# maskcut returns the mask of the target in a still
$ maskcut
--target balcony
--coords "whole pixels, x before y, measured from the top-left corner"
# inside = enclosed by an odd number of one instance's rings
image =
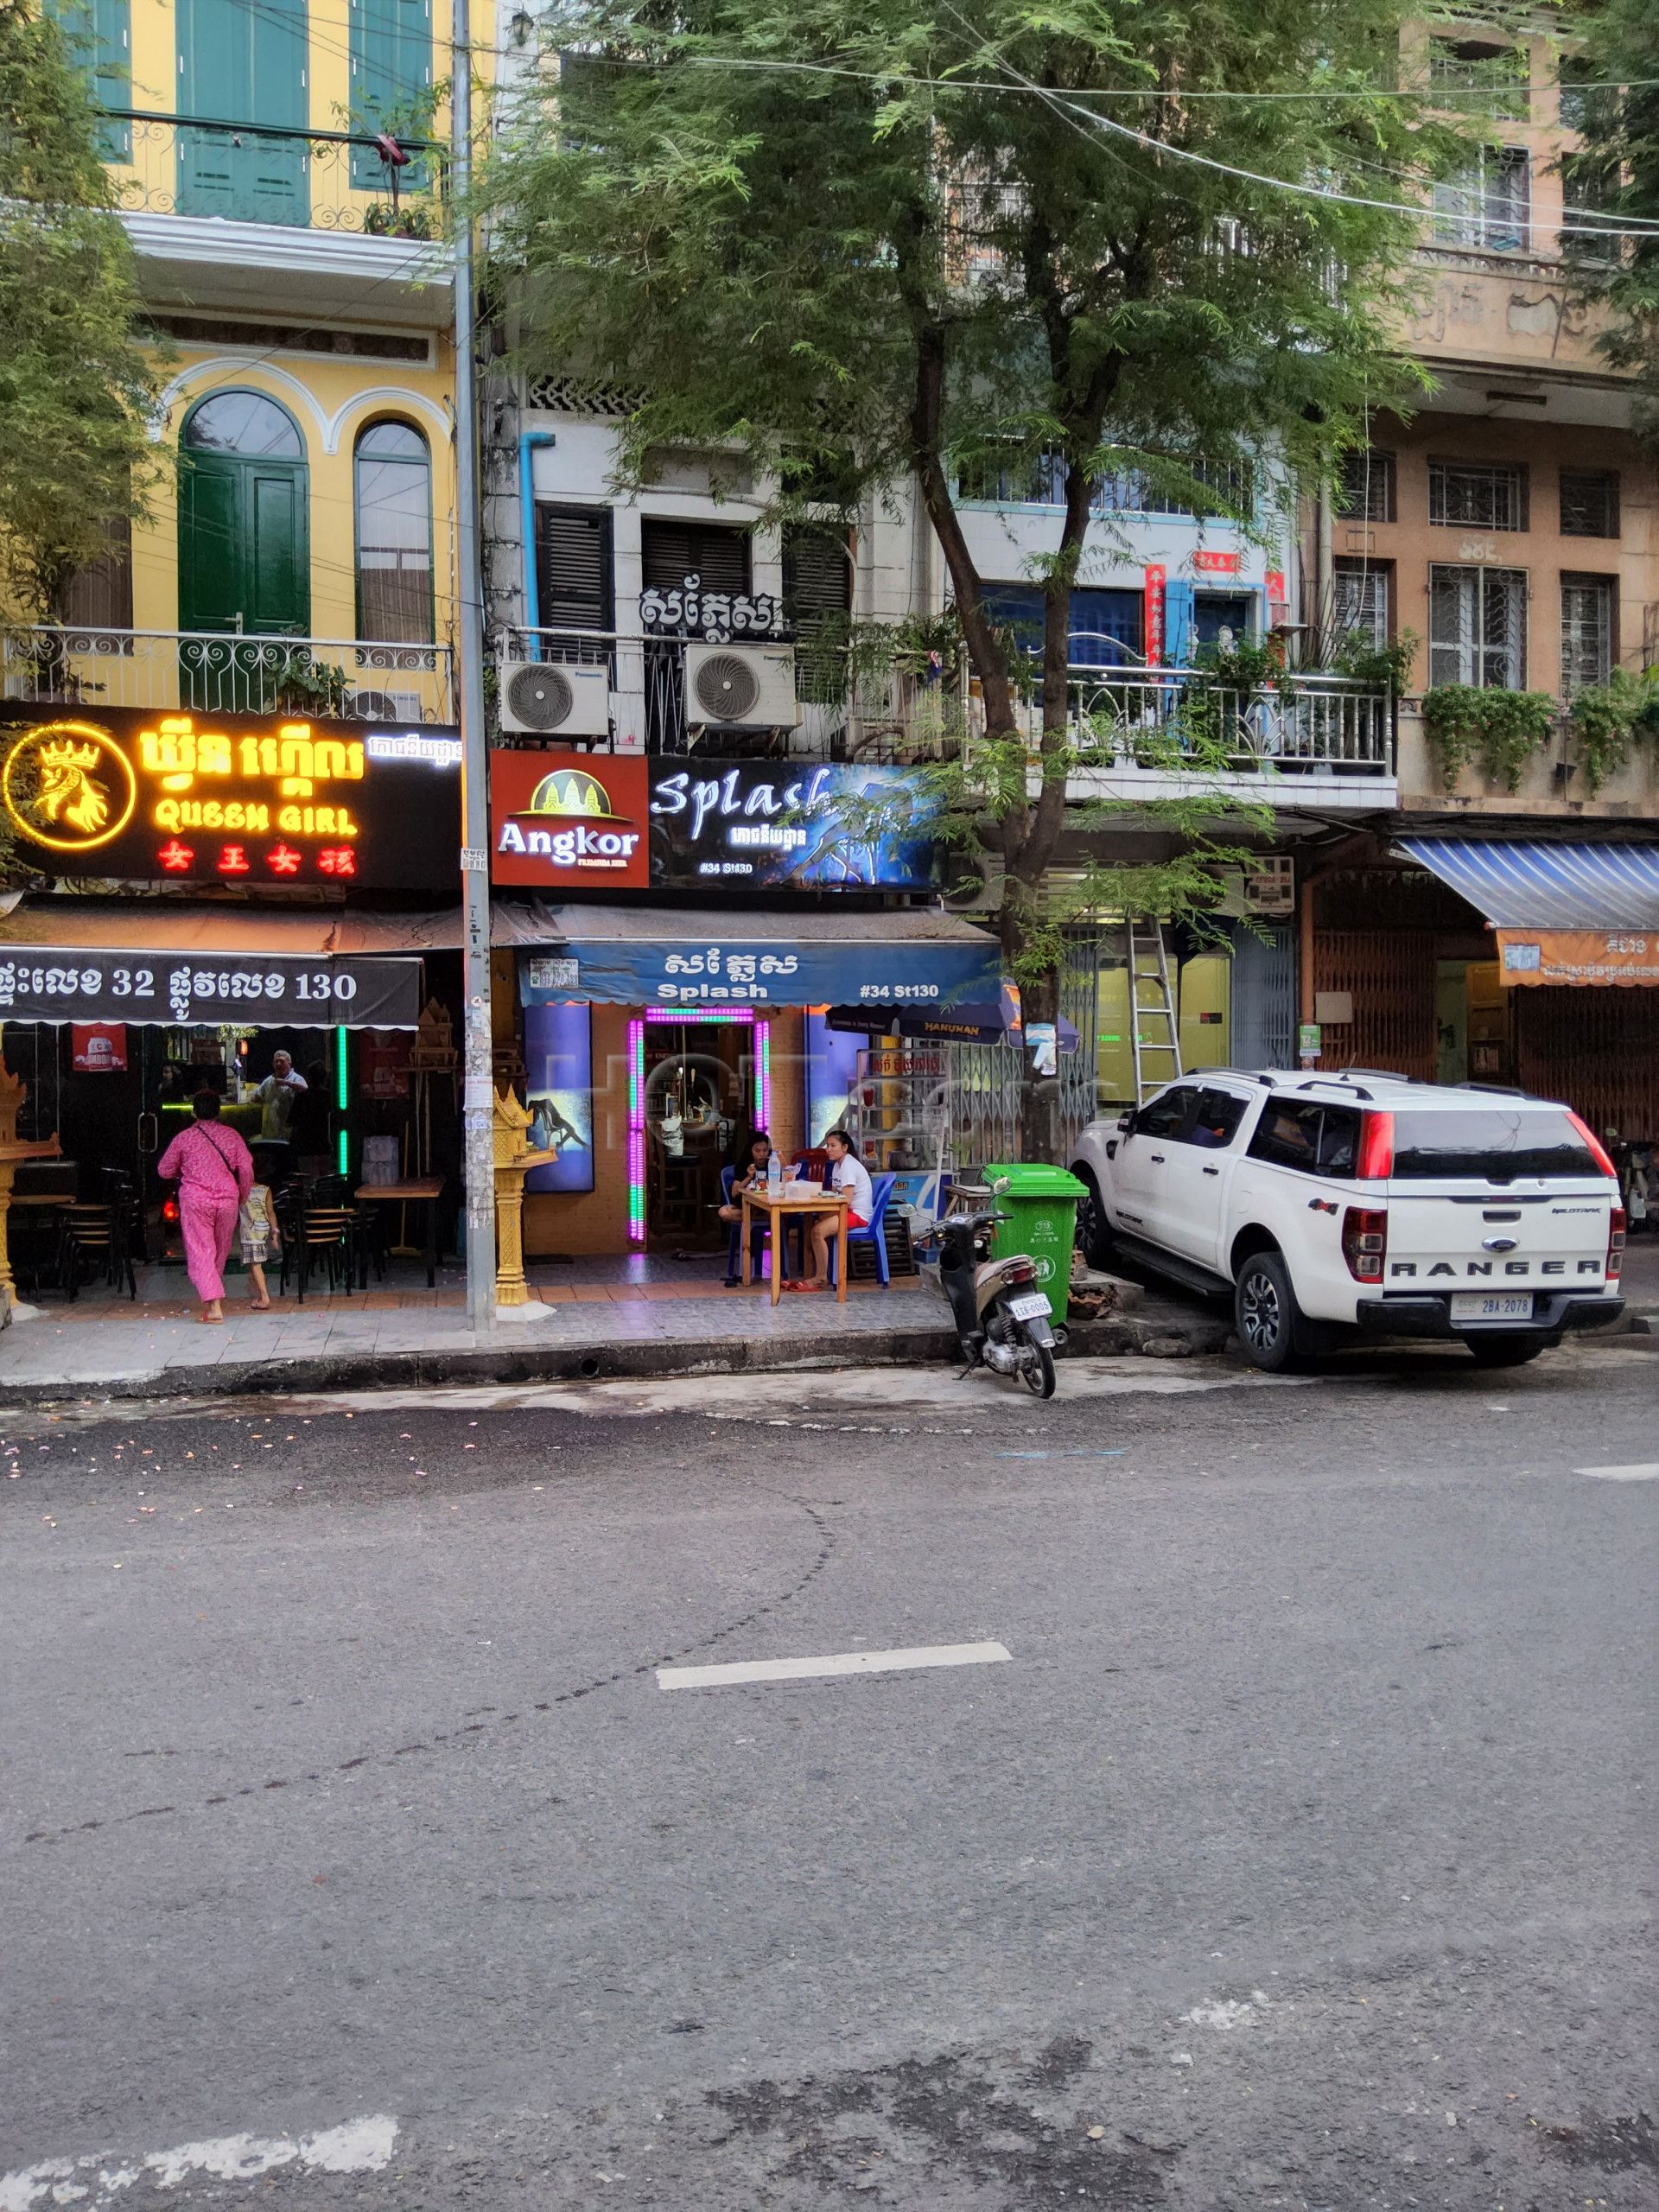
[[[0,703],[214,713],[291,713],[314,721],[358,720],[389,723],[454,725],[456,717],[453,656],[448,645],[302,638],[39,626],[0,636]]]
[[[1071,742],[1089,757],[1071,776],[1069,794],[1077,800],[1153,798],[1187,789],[1196,763],[1225,757],[1225,769],[1205,766],[1206,781],[1243,797],[1302,805],[1390,806],[1396,794],[1392,702],[1373,687],[1345,677],[1300,673],[1246,691],[1220,688],[1193,670],[1076,668],[1070,677]],[[701,722],[687,713],[686,641],[566,631],[506,629],[497,635],[499,664],[548,663],[604,673],[605,711],[601,714],[599,683],[588,686],[583,727],[506,733],[507,743],[562,743],[715,759],[755,756],[904,766],[956,759],[984,725],[977,687],[957,677],[893,670],[855,672],[848,682],[804,656],[797,664],[795,721],[749,728]],[[1029,700],[1018,709],[1021,728],[1034,748],[1040,737],[1040,709]]]
[[[374,288],[376,319],[436,328],[448,319],[442,159],[436,148],[414,147],[403,164],[393,159],[394,142],[354,132],[247,127],[220,121],[181,119],[137,110],[110,110],[101,136],[120,211],[143,264],[146,296],[157,302],[270,310],[274,272],[302,285],[306,304],[344,313],[360,306],[365,285]]]

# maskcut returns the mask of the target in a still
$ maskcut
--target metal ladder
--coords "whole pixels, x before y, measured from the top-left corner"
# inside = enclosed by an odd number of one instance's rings
[[[1136,1104],[1143,1103],[1148,1087],[1156,1088],[1183,1074],[1179,1028],[1162,926],[1157,920],[1138,920],[1131,915],[1126,921],[1129,1008]],[[1142,1023],[1152,1032],[1143,1038]]]

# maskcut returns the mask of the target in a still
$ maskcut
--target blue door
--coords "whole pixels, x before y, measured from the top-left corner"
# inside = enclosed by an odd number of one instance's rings
[[[1252,597],[1247,594],[1199,593],[1194,595],[1194,631],[1199,646],[1238,645],[1250,641]]]

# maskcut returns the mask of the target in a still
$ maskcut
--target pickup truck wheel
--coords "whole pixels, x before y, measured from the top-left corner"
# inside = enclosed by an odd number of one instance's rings
[[[1111,1234],[1097,1185],[1092,1175],[1085,1172],[1080,1177],[1084,1185],[1084,1195],[1078,1200],[1076,1218],[1075,1243],[1090,1268],[1109,1272],[1114,1257]]]
[[[1497,1369],[1514,1367],[1528,1363],[1548,1347],[1549,1340],[1537,1336],[1500,1335],[1465,1338],[1469,1349],[1477,1363],[1484,1367]]]
[[[1313,1328],[1300,1313],[1283,1258],[1276,1250],[1262,1249],[1249,1255],[1242,1266],[1235,1285],[1235,1328],[1246,1358],[1259,1369],[1272,1374],[1289,1370],[1314,1349]]]

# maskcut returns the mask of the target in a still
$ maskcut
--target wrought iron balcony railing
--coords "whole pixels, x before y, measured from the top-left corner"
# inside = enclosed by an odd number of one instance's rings
[[[685,641],[597,632],[517,628],[498,632],[499,666],[543,662],[607,671],[612,725],[562,740],[559,729],[509,734],[509,742],[577,742],[607,749],[620,720],[642,733],[650,753],[726,757],[743,753],[901,765],[954,759],[983,727],[982,705],[959,677],[854,668],[842,678],[824,654],[803,654],[797,661],[796,721],[765,728],[699,723],[686,708]],[[1132,779],[1179,773],[1184,761],[1226,762],[1236,772],[1388,777],[1394,770],[1393,708],[1388,696],[1358,680],[1300,673],[1247,690],[1223,687],[1200,670],[1135,667],[1072,669],[1069,687],[1071,741],[1097,770]],[[1029,700],[1018,709],[1021,729],[1034,747],[1040,734],[1040,708]]]
[[[111,109],[101,130],[101,151],[114,174],[119,207],[124,211],[175,214],[422,241],[438,238],[442,232],[442,173],[440,150],[423,142],[404,145],[391,137],[175,118],[137,110]]]
[[[46,626],[0,635],[0,701],[153,709],[294,714],[312,720],[364,720],[385,722],[452,724],[456,719],[452,649],[448,645],[238,634],[78,628]]]
[[[1071,711],[1078,744],[1096,751],[1103,769],[1166,772],[1185,756],[1201,752],[1211,762],[1220,757],[1246,773],[1269,766],[1282,772],[1389,777],[1394,772],[1393,703],[1387,694],[1359,680],[1320,673],[1295,674],[1245,689],[1218,685],[1200,671],[1138,667],[1071,672]]]

